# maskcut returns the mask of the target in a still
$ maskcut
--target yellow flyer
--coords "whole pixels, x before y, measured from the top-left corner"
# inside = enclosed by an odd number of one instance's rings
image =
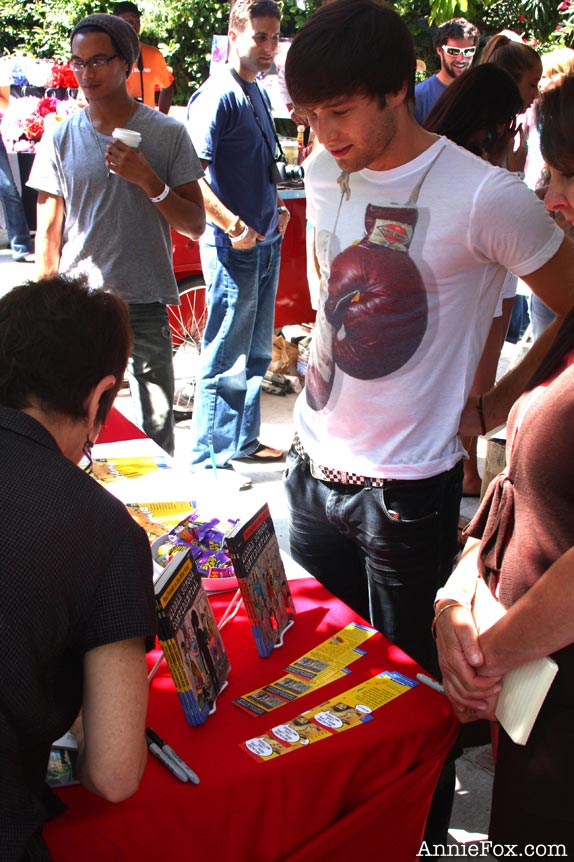
[[[259,716],[323,686],[349,673],[348,666],[366,653],[358,646],[376,633],[376,629],[356,623],[351,623],[287,667],[285,675],[277,680],[242,696],[234,701],[236,705],[255,716]]]
[[[138,478],[163,469],[169,469],[167,459],[161,456],[144,456],[135,458],[108,458],[94,459],[92,471],[94,477],[100,482],[105,484],[125,478],[132,479]]]
[[[377,633],[376,629],[368,626],[353,622],[305,654],[290,665],[284,669],[288,672],[311,680],[330,670],[338,674],[340,670],[365,653],[357,648],[368,639]]]
[[[418,685],[418,682],[397,672],[385,671],[378,675],[300,715],[288,722],[274,726],[263,734],[245,741],[239,746],[261,763],[273,759],[370,721],[374,719],[373,713],[382,706]]]

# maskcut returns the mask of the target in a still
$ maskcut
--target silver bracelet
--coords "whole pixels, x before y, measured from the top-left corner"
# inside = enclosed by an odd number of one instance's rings
[[[243,231],[242,229],[241,233],[236,236],[230,236],[230,239],[232,243],[240,241],[244,239],[247,235],[249,231],[249,226],[245,225]]]
[[[169,194],[171,190],[169,186],[165,183],[163,190],[158,196],[154,197],[150,197],[149,200],[154,203],[159,203],[166,199]]]
[[[277,209],[278,214],[285,213],[289,214],[289,211],[287,207],[285,206],[278,206]]]

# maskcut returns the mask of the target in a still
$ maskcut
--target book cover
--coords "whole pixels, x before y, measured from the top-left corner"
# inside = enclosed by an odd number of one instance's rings
[[[188,722],[192,725],[202,724],[214,709],[217,697],[225,685],[230,668],[227,654],[199,573],[190,552],[186,550],[174,556],[173,560],[154,578],[154,586],[158,624],[158,637],[161,646]]]
[[[62,736],[54,741],[51,746],[46,777],[46,783],[51,787],[61,787],[80,783],[76,767],[76,763],[78,755],[78,748],[77,741],[70,730]]]
[[[127,503],[126,507],[134,519],[146,532],[151,542],[170,531],[186,516],[195,511],[195,501],[166,501],[162,502]]]
[[[76,762],[78,755],[78,750],[66,747],[59,747],[54,744],[51,748],[47,767],[46,782],[50,787],[62,787],[81,783],[76,771]]]
[[[249,619],[258,652],[261,657],[267,657],[273,648],[282,645],[284,632],[293,624],[295,608],[287,580],[273,523],[268,505],[264,504],[251,518],[236,525],[226,538],[226,544],[230,555]]]

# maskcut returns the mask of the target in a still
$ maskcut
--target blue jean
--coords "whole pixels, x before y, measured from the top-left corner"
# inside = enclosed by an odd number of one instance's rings
[[[128,367],[128,378],[136,416],[136,421],[151,439],[172,456],[175,448],[175,425],[173,413],[174,378],[171,334],[166,306],[160,303],[129,303],[130,321],[134,337],[134,344]]]
[[[7,230],[13,257],[17,258],[33,252],[33,244],[22,201],[14,181],[4,143],[0,136],[0,196],[4,211]]]
[[[530,299],[530,315],[532,326],[532,333],[533,339],[535,342],[555,318],[555,313],[533,293]]]
[[[320,481],[311,477],[308,460],[302,458],[292,449],[288,456],[284,481],[288,500],[290,545],[293,558],[324,585],[431,673],[439,674],[435,642],[430,633],[436,590],[444,584],[450,574],[457,549],[457,529],[462,486],[462,461],[445,473],[423,480],[388,480],[383,488],[371,488]]]
[[[528,305],[526,297],[520,294],[516,294],[514,300],[511,316],[505,340],[511,343],[517,343],[522,337],[529,323],[529,316]]]
[[[214,457],[217,467],[223,467],[233,458],[251,454],[258,447],[261,419],[260,398],[262,381],[271,361],[275,303],[279,274],[282,237],[278,237],[270,243],[258,244],[251,250],[239,250],[229,247],[201,245],[201,263],[207,287],[208,318],[204,336],[200,379],[197,383],[194,407],[194,442],[190,463],[195,467],[210,467]]]

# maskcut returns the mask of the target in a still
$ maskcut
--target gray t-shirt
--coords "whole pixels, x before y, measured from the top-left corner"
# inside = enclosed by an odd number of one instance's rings
[[[172,244],[169,224],[140,187],[116,175],[108,173],[104,158],[109,138],[94,131],[85,110],[81,110],[59,126],[51,137],[46,135],[38,149],[28,183],[32,188],[62,197],[66,205],[60,271],[72,274],[86,273],[93,287],[103,287],[120,295],[128,302],[179,304],[178,292],[172,266]],[[173,188],[198,179],[204,174],[186,129],[180,122],[140,103],[126,127],[140,132],[142,136],[141,150],[159,177]]]

